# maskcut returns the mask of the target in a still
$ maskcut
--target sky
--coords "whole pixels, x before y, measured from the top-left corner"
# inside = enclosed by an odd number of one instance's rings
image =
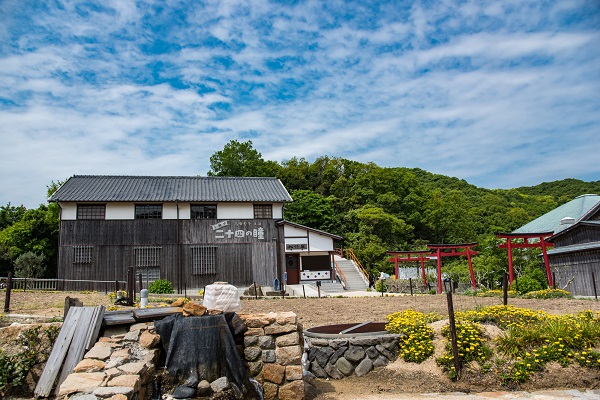
[[[508,189],[567,178],[600,181],[600,0],[485,0],[389,1],[201,0],[129,1],[0,0],[0,205],[24,205],[30,209],[46,202],[46,186],[74,175],[207,175],[211,156],[231,140],[250,141],[265,160],[283,162],[297,156],[312,162],[321,156],[340,157],[384,167],[409,167],[463,179],[479,187]]]

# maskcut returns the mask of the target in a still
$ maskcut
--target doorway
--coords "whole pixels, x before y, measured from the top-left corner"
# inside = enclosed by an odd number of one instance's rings
[[[287,283],[292,285],[299,284],[300,271],[299,270],[299,256],[296,254],[286,254],[286,265],[287,279]]]

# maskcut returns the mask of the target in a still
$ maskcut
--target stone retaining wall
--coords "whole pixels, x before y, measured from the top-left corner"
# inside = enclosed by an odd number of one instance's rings
[[[86,400],[105,399],[116,400],[149,399],[152,393],[152,383],[160,350],[160,336],[153,331],[153,323],[140,323],[125,327],[107,329],[95,345],[62,384],[57,399],[73,399]],[[239,350],[251,376],[263,385],[266,400],[304,400],[305,392],[302,364],[303,344],[302,326],[293,312],[239,315],[248,327]]]
[[[352,375],[363,376],[374,368],[384,366],[397,358],[399,335],[387,334],[389,335],[365,336],[350,338],[336,338],[332,339],[305,337],[307,354],[307,369],[319,378],[327,378],[340,379]]]

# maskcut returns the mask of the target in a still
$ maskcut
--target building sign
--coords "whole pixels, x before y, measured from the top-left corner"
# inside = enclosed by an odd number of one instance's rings
[[[244,238],[258,240],[265,240],[265,231],[260,221],[239,221],[232,224],[229,220],[226,220],[210,226],[215,234],[215,239],[219,239],[223,240],[235,238]]]
[[[308,245],[305,243],[298,243],[294,244],[286,244],[286,251],[291,251],[306,250],[308,249]]]

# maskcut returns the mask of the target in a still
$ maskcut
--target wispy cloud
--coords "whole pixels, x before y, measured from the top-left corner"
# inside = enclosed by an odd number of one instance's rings
[[[34,206],[44,201],[45,185],[74,174],[206,174],[210,156],[231,140],[251,140],[266,159],[281,161],[294,157],[339,156],[386,166],[416,167],[461,178],[479,186],[508,188],[570,177],[600,180],[600,142],[596,139],[600,129],[600,7],[591,1],[417,1],[411,2],[329,1],[325,2],[225,1],[97,1],[33,3],[8,0],[0,3],[0,154],[3,183],[0,187],[0,202]]]

